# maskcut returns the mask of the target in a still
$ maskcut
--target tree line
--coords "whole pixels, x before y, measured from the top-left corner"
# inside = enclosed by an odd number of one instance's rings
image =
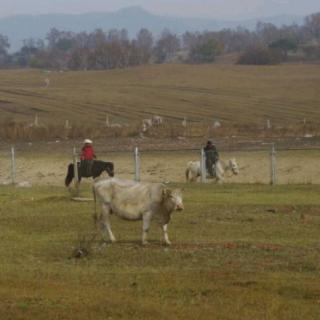
[[[303,25],[293,25],[278,27],[270,23],[258,22],[254,31],[239,27],[235,29],[224,29],[220,31],[186,32],[180,36],[166,29],[157,38],[148,30],[144,28],[140,30],[134,38],[130,38],[126,29],[114,29],[107,31],[99,29],[89,33],[85,32],[76,33],[68,31],[63,31],[53,28],[47,34],[45,39],[25,39],[22,48],[14,53],[9,53],[10,45],[9,39],[0,33],[0,67],[4,68],[11,67],[23,67],[80,70],[95,70],[123,68],[151,63],[165,63],[175,61],[179,61],[187,63],[212,63],[218,55],[237,53],[237,63],[244,64],[273,64],[287,61],[290,56],[296,55],[308,60],[320,59],[320,13],[316,13],[306,17]]]

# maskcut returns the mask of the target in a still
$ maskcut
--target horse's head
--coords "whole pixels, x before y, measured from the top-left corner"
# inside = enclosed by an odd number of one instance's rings
[[[233,174],[236,175],[239,173],[239,168],[235,158],[233,158],[229,160],[229,166]]]

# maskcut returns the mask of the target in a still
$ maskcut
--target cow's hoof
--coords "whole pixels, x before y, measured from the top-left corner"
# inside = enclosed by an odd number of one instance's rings
[[[150,244],[149,243],[148,241],[143,241],[142,244],[142,246],[146,246]]]
[[[166,241],[165,244],[166,246],[170,246],[172,243],[170,241]]]

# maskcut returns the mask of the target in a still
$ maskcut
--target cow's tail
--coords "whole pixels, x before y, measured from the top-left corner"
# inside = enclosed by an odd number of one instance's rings
[[[68,187],[72,181],[74,177],[74,166],[72,163],[68,165],[67,174],[65,180],[65,186]]]

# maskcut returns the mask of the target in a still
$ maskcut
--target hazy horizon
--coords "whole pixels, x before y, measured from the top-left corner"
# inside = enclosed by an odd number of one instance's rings
[[[0,0],[0,4],[1,8],[0,13],[1,18],[9,16],[25,14],[51,14],[55,13],[64,14],[80,14],[92,12],[109,12],[116,11],[123,8],[134,6],[138,6],[152,13],[159,15],[166,15],[184,17],[212,18],[219,19],[245,19],[256,18],[274,15],[281,15],[285,14],[292,15],[306,15],[315,12],[320,11],[320,0],[214,0],[163,0],[159,1],[145,0],[113,0],[109,1],[101,0],[57,0],[53,1],[49,0]]]

